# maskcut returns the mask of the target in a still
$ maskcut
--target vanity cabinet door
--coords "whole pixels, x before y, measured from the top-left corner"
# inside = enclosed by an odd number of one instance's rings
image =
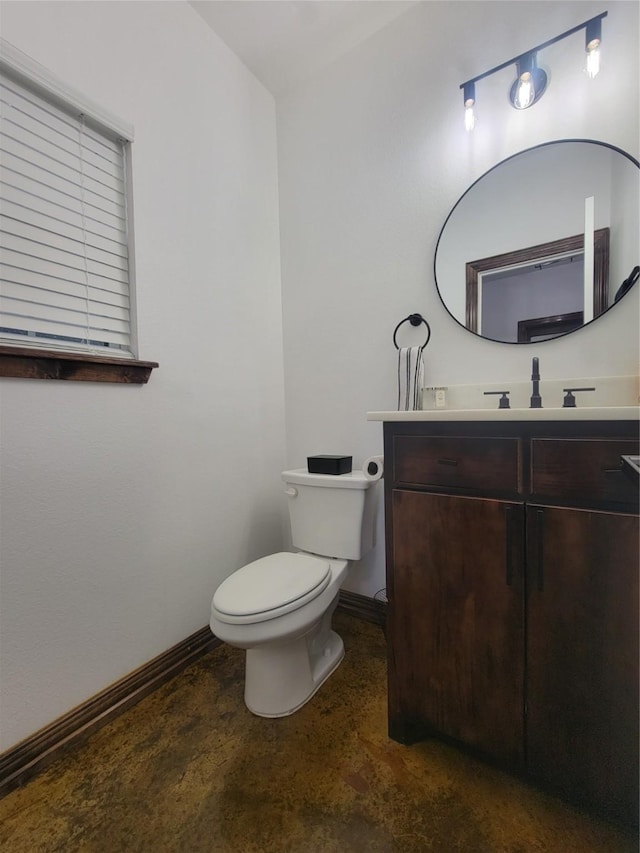
[[[513,768],[523,765],[523,680],[524,658],[523,545],[524,523],[522,504],[480,498],[443,495],[398,489],[392,491],[393,573],[389,587],[388,633],[391,658],[389,676],[390,736],[405,743],[430,732],[450,736]]]
[[[613,817],[627,821],[638,820],[638,585],[639,521],[636,515],[531,505],[527,507],[528,594],[527,611],[527,704],[526,733],[528,770],[534,778],[572,798],[608,811]]]

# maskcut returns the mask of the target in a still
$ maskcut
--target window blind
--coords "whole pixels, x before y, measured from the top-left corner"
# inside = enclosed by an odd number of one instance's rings
[[[50,349],[78,350],[111,355],[132,356],[126,177],[127,143],[102,131],[72,107],[66,110],[57,98],[50,100],[3,72],[0,76],[0,338],[3,342]]]

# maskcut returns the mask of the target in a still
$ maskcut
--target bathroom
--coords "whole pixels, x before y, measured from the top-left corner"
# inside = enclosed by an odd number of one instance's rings
[[[433,335],[425,353],[425,381],[429,386],[526,380],[535,354],[544,378],[638,374],[638,287],[596,323],[570,336],[534,346],[512,347],[476,338],[453,322],[437,296],[432,262],[440,228],[455,201],[477,177],[512,153],[551,140],[582,137],[607,142],[639,158],[638,5],[631,2],[571,2],[429,2],[408,5],[406,12],[286,93],[273,98],[187,2],[1,3],[2,37],[135,128],[133,151],[136,287],[139,357],[159,362],[146,386],[0,379],[0,751],[12,746],[208,624],[211,593],[238,566],[288,546],[288,532],[280,478],[283,468],[303,466],[309,453],[352,454],[355,465],[383,449],[381,424],[367,421],[366,412],[396,408],[396,355],[391,336],[398,321],[416,310],[429,319]],[[568,41],[550,47],[544,57],[552,75],[546,95],[532,109],[517,112],[508,105],[509,70],[478,84],[478,123],[472,135],[464,131],[461,82],[605,10],[602,72],[587,88]],[[376,547],[348,578],[347,590],[370,598],[385,585],[384,548]],[[384,520],[380,509],[377,540],[383,542]]]

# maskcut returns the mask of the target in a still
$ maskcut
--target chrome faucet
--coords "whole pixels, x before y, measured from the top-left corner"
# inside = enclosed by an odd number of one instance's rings
[[[533,387],[533,392],[530,401],[530,408],[542,408],[542,399],[539,390],[539,382],[540,378],[539,367],[539,360],[537,357],[533,357],[532,362],[532,376],[531,376]]]

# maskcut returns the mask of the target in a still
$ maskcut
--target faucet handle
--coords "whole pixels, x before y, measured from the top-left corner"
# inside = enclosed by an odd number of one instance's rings
[[[510,403],[508,395],[509,395],[510,391],[488,391],[483,393],[485,396],[490,395],[502,395],[499,401],[498,409],[510,409]]]
[[[563,407],[576,407],[576,401],[573,392],[591,391],[595,391],[597,389],[594,387],[583,387],[579,388],[566,388],[562,391],[565,392],[565,396],[563,400]]]

